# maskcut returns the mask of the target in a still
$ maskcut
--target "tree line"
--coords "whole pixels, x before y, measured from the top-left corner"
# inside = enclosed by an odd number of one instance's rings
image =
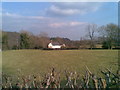
[[[88,49],[98,48],[109,49],[116,48],[120,48],[120,44],[119,40],[120,40],[119,34],[120,30],[118,26],[115,24],[113,24],[111,23],[106,25],[98,27],[96,24],[89,24],[86,28],[86,33],[87,33],[85,37],[81,38],[79,39],[81,40],[71,40],[67,38],[55,37],[49,37],[47,33],[43,32],[42,31],[39,35],[35,35],[30,32],[23,30],[18,33],[16,32],[6,32],[2,31],[2,48],[3,50],[14,49],[42,49],[47,48],[47,46],[51,39],[54,42],[59,42],[57,43],[63,44],[63,43],[67,46],[65,47],[70,49],[73,48],[79,49],[83,49],[90,48]]]

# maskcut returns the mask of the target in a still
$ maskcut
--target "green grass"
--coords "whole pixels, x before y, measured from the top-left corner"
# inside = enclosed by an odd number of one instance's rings
[[[48,68],[55,67],[58,71],[62,71],[66,69],[72,71],[76,71],[79,73],[84,73],[85,71],[85,65],[89,66],[88,67],[93,73],[98,74],[100,73],[100,69],[110,68],[111,67],[113,72],[117,70],[118,66],[118,51],[116,50],[49,50],[51,51],[43,50],[11,50],[9,51],[3,51],[2,56],[3,73],[4,72],[10,74],[16,74],[17,70],[17,69],[21,69],[24,74],[32,74],[39,73],[43,74],[48,72],[50,69]]]

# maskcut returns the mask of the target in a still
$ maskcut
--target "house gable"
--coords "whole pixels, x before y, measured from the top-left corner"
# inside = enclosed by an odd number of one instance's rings
[[[48,46],[48,48],[59,49],[61,48],[61,44],[60,46],[57,42],[57,44],[55,43],[49,43]]]

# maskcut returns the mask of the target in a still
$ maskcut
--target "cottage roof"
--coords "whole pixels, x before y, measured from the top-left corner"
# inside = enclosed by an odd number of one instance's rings
[[[52,45],[60,45],[60,43],[56,42],[52,42]]]

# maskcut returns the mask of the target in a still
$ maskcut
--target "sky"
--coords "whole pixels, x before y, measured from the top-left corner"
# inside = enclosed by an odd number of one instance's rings
[[[2,30],[6,31],[17,32],[21,31],[22,30],[26,30],[33,33],[33,34],[37,34],[37,35],[44,32],[48,34],[51,37],[61,37],[68,38],[74,40],[79,40],[80,38],[85,36],[87,32],[86,29],[87,25],[91,24],[95,24],[98,26],[106,25],[107,24],[112,23],[117,24],[118,22],[118,3],[116,2],[3,2],[2,5]],[[1,8],[0,10],[1,12]]]

